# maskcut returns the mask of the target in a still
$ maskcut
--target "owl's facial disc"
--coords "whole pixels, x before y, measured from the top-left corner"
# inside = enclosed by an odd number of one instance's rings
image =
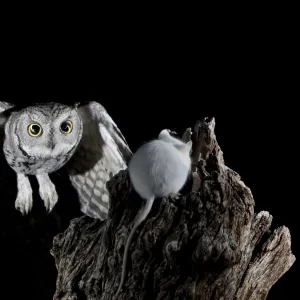
[[[55,103],[57,104],[53,107],[49,105],[41,105],[33,107],[29,107],[18,113],[20,114],[14,129],[14,133],[16,137],[16,141],[22,150],[30,156],[43,158],[52,157],[56,157],[62,155],[72,155],[82,136],[82,121],[76,109],[65,105]]]

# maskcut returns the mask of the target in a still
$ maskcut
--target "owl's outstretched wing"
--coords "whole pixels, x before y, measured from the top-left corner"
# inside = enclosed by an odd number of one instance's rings
[[[14,105],[10,103],[6,102],[4,102],[0,101],[0,113],[4,112],[4,111],[9,109],[13,107]]]
[[[119,129],[107,112],[103,106],[96,102],[90,102],[78,107],[78,111],[83,120],[83,135],[78,147],[74,155],[67,165],[67,169],[72,183],[78,193],[82,212],[90,217],[97,218],[102,220],[107,218],[109,203],[109,195],[106,187],[106,183],[113,176],[121,170],[126,169],[128,161],[131,157],[132,153],[124,137]]]
[[[11,108],[15,106],[11,103],[5,102],[0,101],[0,145],[2,141],[4,136],[4,125],[6,122],[8,118],[8,116],[5,112],[9,110]]]

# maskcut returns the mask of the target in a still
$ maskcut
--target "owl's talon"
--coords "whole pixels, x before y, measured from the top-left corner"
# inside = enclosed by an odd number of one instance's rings
[[[45,207],[48,213],[50,213],[53,209],[58,200],[58,196],[56,191],[55,186],[51,181],[48,175],[49,174],[41,174],[36,176],[39,184],[39,193],[41,198],[44,202]]]
[[[15,202],[15,208],[20,211],[23,216],[27,214],[31,211],[33,204],[32,194],[26,194],[25,196],[24,192],[22,195],[18,195],[18,196]]]
[[[33,204],[32,191],[31,186],[29,180],[27,176],[21,173],[17,173],[17,181],[18,191],[17,198],[15,201],[15,208],[20,211],[23,216],[27,214],[31,211]]]
[[[50,213],[54,207],[58,200],[58,196],[55,189],[55,187],[51,182],[51,186],[50,183],[47,187],[46,185],[40,186],[40,190],[39,191],[41,199],[45,202],[44,203],[45,207],[48,213]]]

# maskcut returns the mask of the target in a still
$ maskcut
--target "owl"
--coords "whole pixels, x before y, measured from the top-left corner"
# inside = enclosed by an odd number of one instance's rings
[[[71,182],[77,191],[82,212],[90,217],[102,220],[107,218],[109,206],[109,196],[105,183],[121,170],[126,168],[132,153],[124,137],[115,123],[102,105],[96,102],[78,103],[71,106],[59,103],[41,103],[25,107],[18,107],[6,102],[0,102],[0,128],[4,137],[3,150],[7,163],[16,173],[18,193],[15,202],[15,208],[25,215],[32,209],[33,202],[32,191],[28,175],[34,175],[38,181],[39,189],[39,194],[47,210],[51,211],[59,199],[56,189],[48,175],[65,166]]]

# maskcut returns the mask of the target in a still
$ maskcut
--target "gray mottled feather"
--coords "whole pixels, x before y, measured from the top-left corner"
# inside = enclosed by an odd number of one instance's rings
[[[96,102],[89,102],[78,107],[78,113],[82,119],[83,127],[82,137],[73,156],[67,164],[66,167],[69,173],[70,179],[78,193],[82,212],[90,217],[97,218],[102,220],[107,218],[109,206],[109,195],[105,184],[117,173],[121,170],[126,168],[131,157],[132,153],[124,137],[117,126],[102,105]],[[4,102],[0,102],[0,127],[1,125],[1,114],[3,117],[3,124],[5,121],[3,112],[14,105]]]
[[[14,106],[13,104],[6,102],[1,102],[0,100],[0,113],[1,113],[10,108]]]
[[[132,153],[124,137],[117,126],[102,105],[96,102],[90,102],[77,108],[83,121],[83,135],[75,154],[67,166],[69,171],[71,181],[78,192],[82,208],[82,212],[91,217],[101,219],[106,219],[109,207],[109,195],[106,186],[107,181],[122,169],[126,169],[128,161],[131,157]]]
[[[4,126],[8,118],[8,117],[5,113],[6,111],[14,106],[13,104],[6,102],[4,102],[0,101],[0,145],[1,147],[4,139]]]
[[[14,106],[13,104],[6,102],[1,102],[0,100],[0,131],[4,130],[3,129],[3,127],[6,121],[7,121],[7,116],[3,113]]]

